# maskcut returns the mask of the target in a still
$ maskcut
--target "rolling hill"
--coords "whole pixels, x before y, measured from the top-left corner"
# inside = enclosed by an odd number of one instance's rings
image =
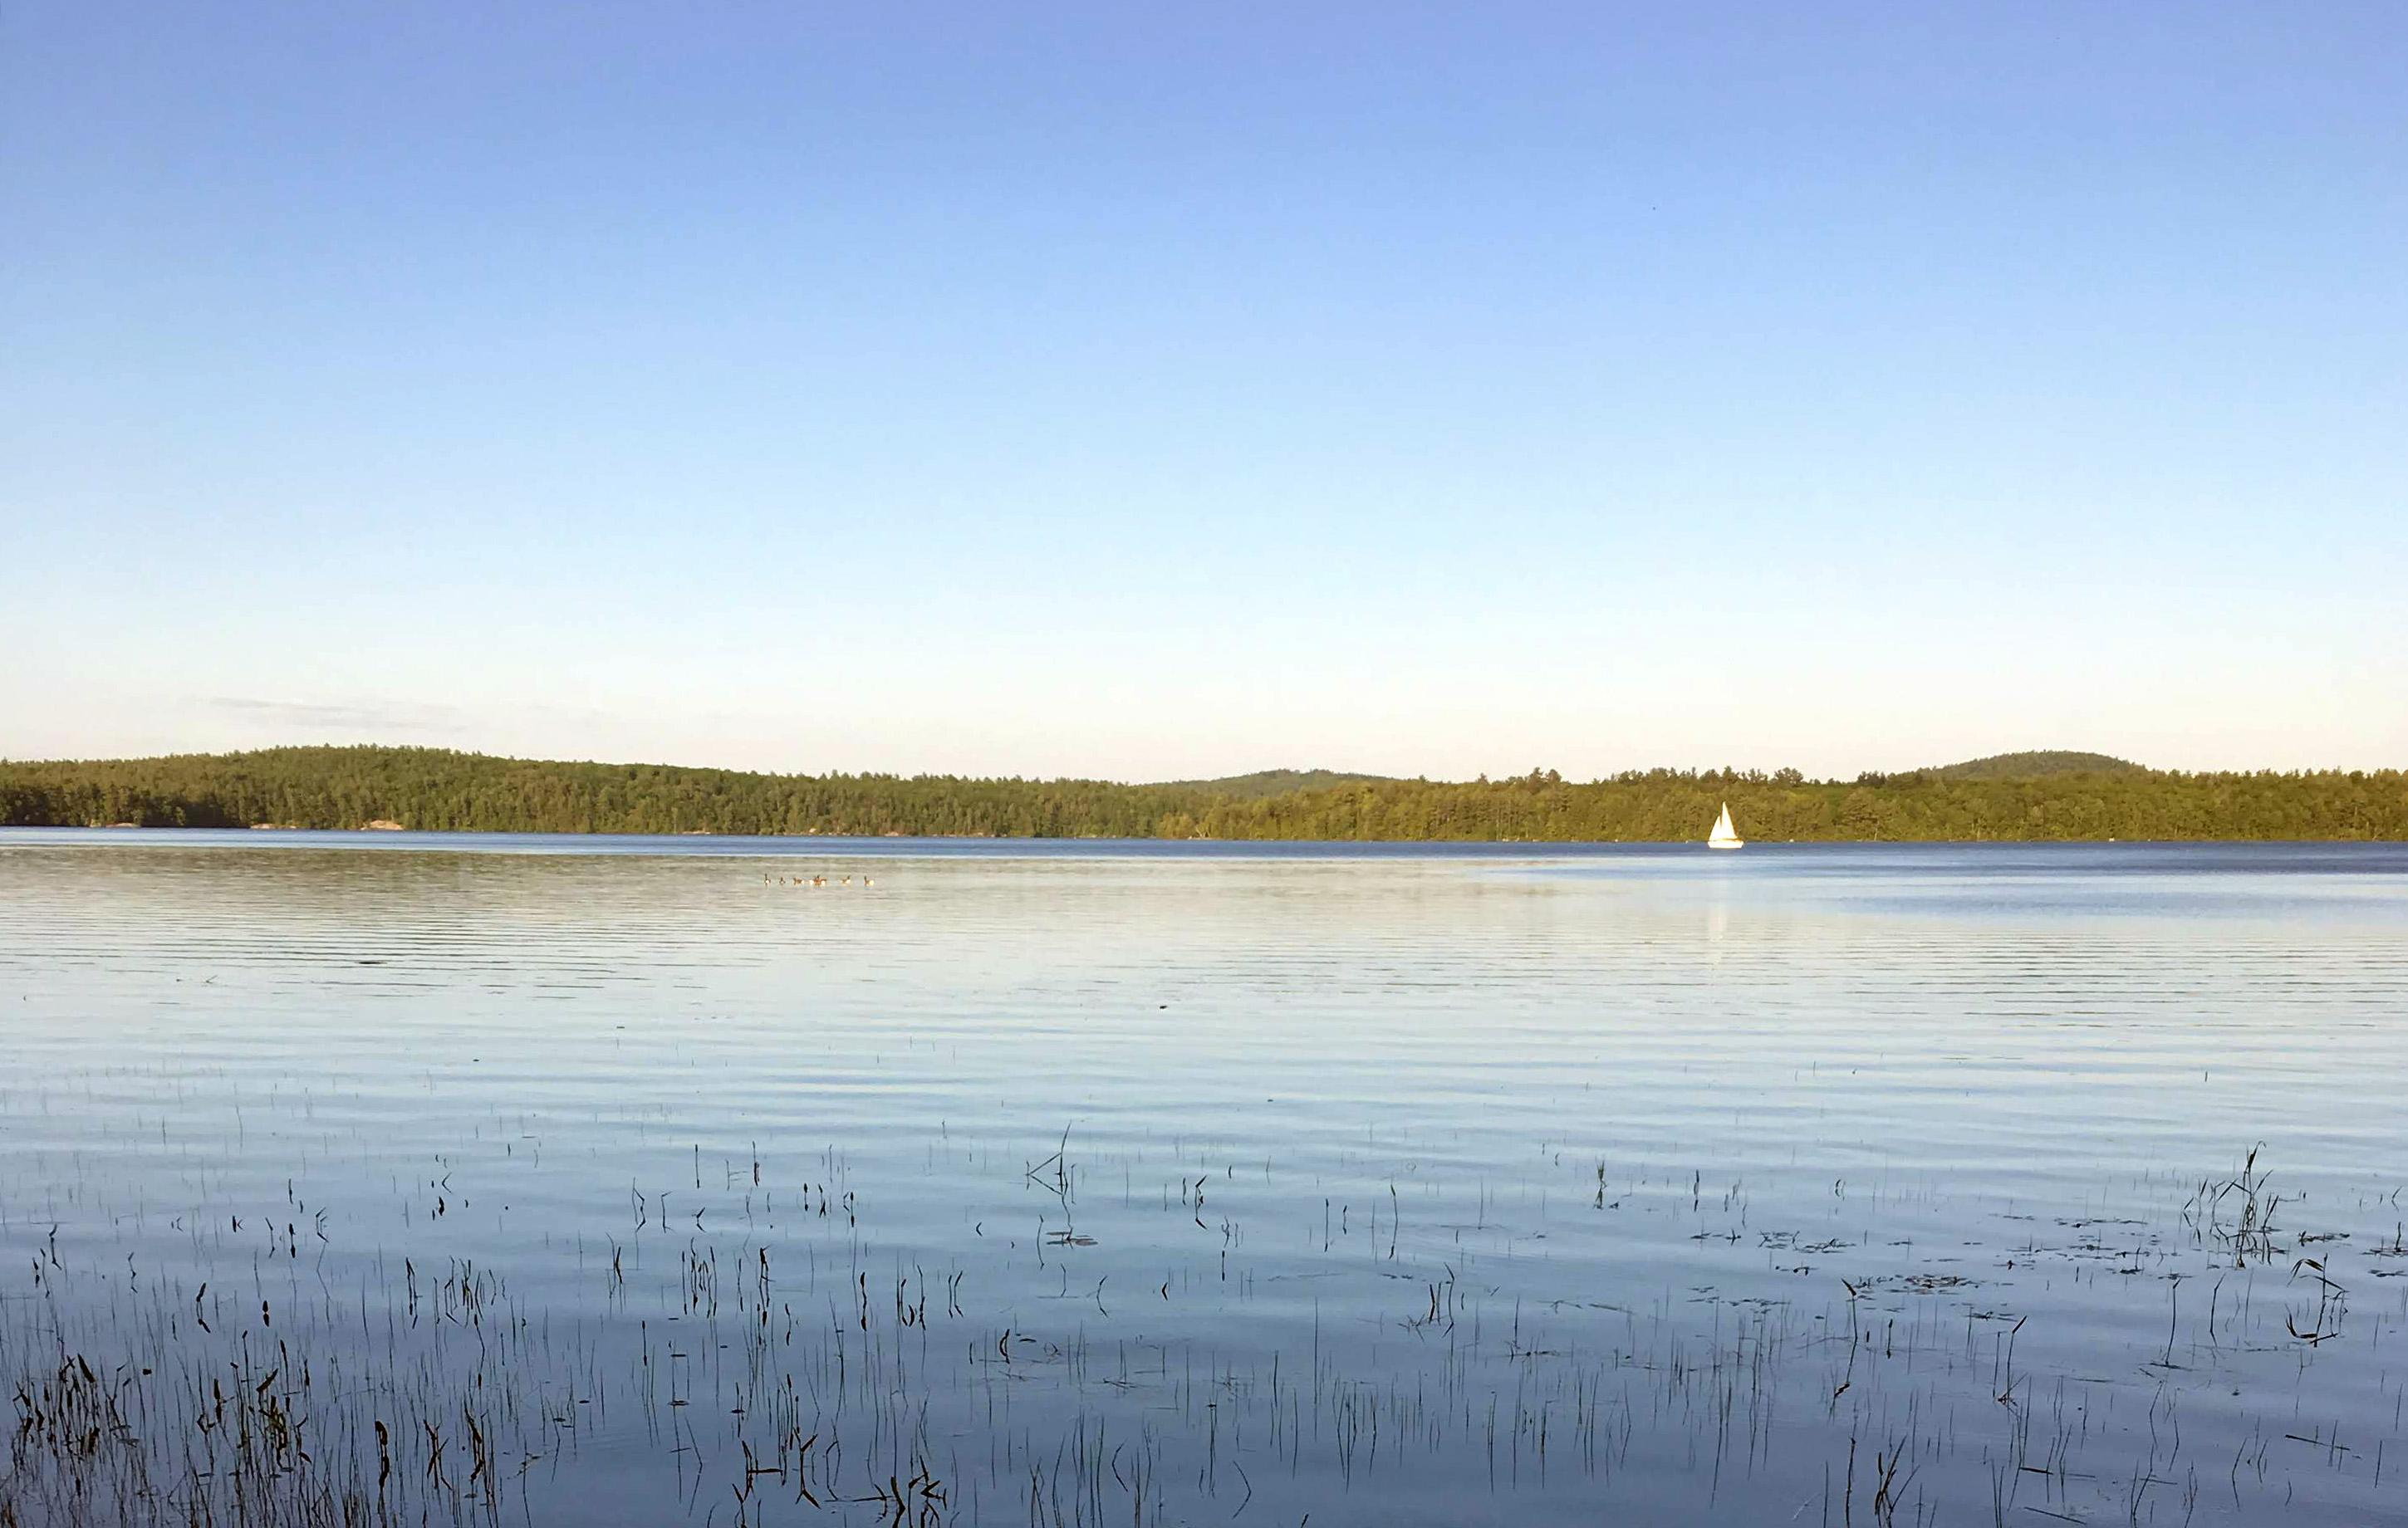
[[[1317,769],[1302,770],[1281,768],[1222,778],[1160,782],[1148,789],[1189,792],[1238,800],[1256,800],[1300,792],[1326,790],[1348,785],[1395,783],[1397,778]]]
[[[1972,780],[2030,779],[2077,774],[2149,773],[2147,766],[2103,753],[2073,750],[2027,750],[2000,754],[1927,769],[1921,772],[1942,779]]]

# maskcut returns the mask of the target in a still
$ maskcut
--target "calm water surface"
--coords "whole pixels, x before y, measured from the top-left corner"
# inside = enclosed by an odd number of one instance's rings
[[[0,1390],[20,1390],[7,1480],[22,1521],[134,1521],[241,1516],[538,1522],[2408,1522],[2402,1400],[2408,1319],[2408,850],[2387,846],[1398,848],[0,832]]]

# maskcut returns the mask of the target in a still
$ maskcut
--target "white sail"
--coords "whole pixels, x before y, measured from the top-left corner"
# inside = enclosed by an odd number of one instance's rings
[[[1707,840],[1709,848],[1721,849],[1739,849],[1744,842],[1737,834],[1730,816],[1727,803],[1725,803]]]

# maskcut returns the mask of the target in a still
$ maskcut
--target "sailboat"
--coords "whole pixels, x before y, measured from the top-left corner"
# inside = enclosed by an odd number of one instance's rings
[[[1736,850],[1742,848],[1744,841],[1737,834],[1728,810],[1727,804],[1724,803],[1707,841],[1708,848],[1718,850]]]

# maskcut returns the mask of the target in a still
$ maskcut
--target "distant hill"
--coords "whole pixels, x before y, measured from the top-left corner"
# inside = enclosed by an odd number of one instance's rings
[[[1282,768],[1224,778],[1162,782],[1147,788],[1159,790],[1193,792],[1238,800],[1257,800],[1299,792],[1326,790],[1348,785],[1394,783],[1396,778],[1323,770],[1297,770]]]
[[[1928,769],[1921,772],[1942,779],[1977,780],[2028,779],[2075,774],[2149,773],[2147,766],[2102,753],[2071,750],[2028,750],[2000,754]]]
[[[2024,753],[1854,781],[1809,781],[1797,772],[1648,769],[1582,784],[1543,770],[1499,780],[1440,781],[1289,770],[1180,784],[882,775],[781,775],[661,765],[512,759],[425,749],[318,747],[143,759],[0,763],[0,826],[365,829],[583,833],[1365,840],[1697,843],[1726,803],[1744,835],[1761,844],[1817,840],[2378,839],[2408,843],[2408,775],[2399,770],[2197,773],[2150,770],[2096,753]]]

